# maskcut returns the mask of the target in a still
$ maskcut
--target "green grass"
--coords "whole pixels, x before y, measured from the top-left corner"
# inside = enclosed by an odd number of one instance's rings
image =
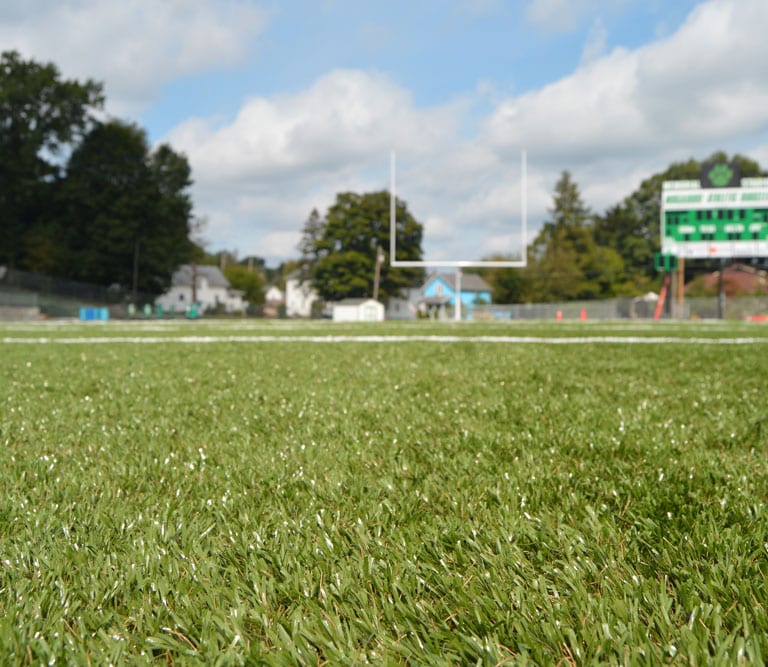
[[[594,343],[569,345],[495,344],[468,340],[454,343],[181,342],[53,344],[0,343],[0,662],[86,664],[569,664],[763,664],[768,657],[768,463],[767,344],[717,345]],[[753,325],[510,324],[354,326],[186,322],[160,325],[5,325],[0,339],[153,336],[439,335],[750,337],[768,340],[768,329]]]

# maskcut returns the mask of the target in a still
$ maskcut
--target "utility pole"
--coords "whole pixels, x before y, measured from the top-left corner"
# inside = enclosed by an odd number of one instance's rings
[[[135,303],[138,299],[138,270],[139,262],[140,242],[137,240],[134,247],[132,287],[133,300]]]
[[[378,301],[379,288],[380,284],[380,279],[381,267],[385,260],[385,257],[382,250],[378,244],[376,247],[376,259],[374,280],[373,293],[373,300]]]
[[[724,287],[724,280],[725,258],[721,258],[720,263],[720,269],[718,279],[718,304],[717,313],[718,319],[724,319],[726,297]]]
[[[192,279],[192,302],[193,304],[197,303],[197,266],[194,262],[191,267]]]

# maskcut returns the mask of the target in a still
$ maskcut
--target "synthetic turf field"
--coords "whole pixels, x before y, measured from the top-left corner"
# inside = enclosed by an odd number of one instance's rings
[[[544,664],[763,663],[768,655],[768,513],[768,326],[744,324],[508,323],[342,325],[281,322],[5,323],[0,333],[0,663],[182,664],[426,664]]]

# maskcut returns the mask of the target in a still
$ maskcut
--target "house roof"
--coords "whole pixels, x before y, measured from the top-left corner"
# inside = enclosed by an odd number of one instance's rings
[[[334,305],[361,305],[361,304],[373,301],[375,303],[380,303],[370,298],[346,298],[334,303]]]
[[[764,270],[741,263],[736,263],[724,269],[723,274],[724,290],[726,294],[732,296],[747,293],[768,292],[768,273]],[[707,288],[715,288],[719,282],[719,270],[705,276],[703,285]]]
[[[461,292],[490,292],[492,288],[489,284],[478,275],[470,273],[462,273],[461,282]],[[425,288],[431,282],[436,279],[440,279],[450,287],[455,293],[456,289],[455,273],[431,273],[425,284]]]
[[[205,277],[210,287],[218,287],[229,288],[230,284],[219,268],[211,265],[196,265],[194,272],[199,277]],[[181,265],[174,273],[172,277],[172,285],[177,286],[192,286],[193,268],[191,265]]]

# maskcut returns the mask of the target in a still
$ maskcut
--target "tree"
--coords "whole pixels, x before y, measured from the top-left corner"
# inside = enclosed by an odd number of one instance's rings
[[[424,277],[421,268],[392,268],[387,261],[390,237],[389,229],[390,197],[387,190],[365,194],[341,193],[322,219],[315,210],[308,218],[299,247],[308,266],[313,284],[322,298],[329,301],[352,297],[372,297],[377,253],[381,252],[385,259],[381,267],[379,298],[385,300],[401,293],[402,289],[419,283]],[[420,260],[422,256],[421,246],[423,227],[408,211],[405,202],[397,201],[396,206],[396,224],[398,260]]]
[[[578,187],[568,171],[564,171],[556,184],[553,199],[553,207],[550,211],[551,219],[545,222],[529,249],[529,266],[525,272],[528,284],[527,298],[532,301],[558,301],[593,297],[594,287],[587,278],[585,271],[586,265],[594,251],[594,245],[588,224],[590,213],[582,201]]]
[[[244,291],[244,298],[250,305],[260,305],[264,303],[265,299],[265,294],[264,289],[265,283],[263,274],[258,270],[249,270],[248,267],[240,264],[228,264],[223,271],[232,288]]]
[[[492,267],[472,267],[464,270],[468,273],[474,273],[481,276],[492,288],[492,303],[510,304],[523,302],[525,291],[525,280],[522,269]],[[496,254],[483,258],[489,261],[503,261],[517,259],[507,255]]]
[[[72,153],[58,198],[61,211],[58,222],[67,250],[62,259],[59,273],[80,280],[105,285],[118,284],[126,288],[158,294],[167,288],[174,270],[195,255],[195,248],[190,239],[192,204],[187,190],[191,182],[190,169],[186,159],[164,144],[150,153],[145,133],[136,126],[114,120],[94,127]]]
[[[103,104],[102,85],[89,80],[83,83],[61,79],[58,69],[52,64],[43,64],[23,60],[18,53],[11,51],[0,54],[0,221],[0,262],[24,266],[27,244],[32,246],[37,257],[55,249],[55,245],[45,233],[41,233],[40,226],[49,222],[52,213],[50,192],[60,173],[60,155],[89,128],[93,121],[92,112]]]

